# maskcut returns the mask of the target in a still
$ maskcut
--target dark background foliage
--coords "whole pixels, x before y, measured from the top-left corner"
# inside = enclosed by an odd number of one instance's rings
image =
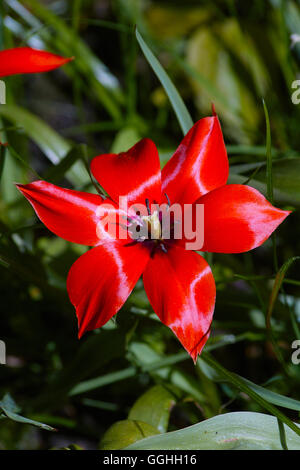
[[[266,408],[227,381],[215,379],[207,370],[206,355],[195,367],[171,332],[159,322],[150,307],[140,282],[116,318],[99,331],[88,334],[79,342],[74,310],[67,297],[65,282],[70,265],[86,249],[57,238],[38,222],[30,206],[17,192],[12,182],[27,182],[37,178],[37,174],[54,184],[94,192],[85,164],[99,153],[124,151],[142,137],[148,136],[156,142],[164,165],[182,138],[182,133],[166,93],[139,49],[134,30],[135,24],[172,79],[195,121],[211,113],[211,101],[215,104],[223,128],[231,165],[230,181],[253,185],[266,194],[266,129],[262,97],[266,103],[271,122],[274,198],[277,206],[295,211],[276,233],[276,254],[271,239],[257,250],[246,254],[208,256],[217,284],[217,299],[212,335],[205,350],[227,369],[286,397],[299,398],[300,367],[291,363],[292,342],[299,337],[300,301],[298,263],[291,263],[274,306],[269,301],[279,284],[273,281],[281,265],[300,252],[299,209],[300,201],[299,106],[292,103],[292,83],[299,74],[300,45],[291,45],[291,34],[300,34],[300,7],[297,1],[211,1],[63,0],[3,0],[1,4],[0,48],[28,45],[75,57],[73,63],[47,74],[6,78],[7,106],[0,105],[1,140],[10,143],[7,150],[2,149],[0,165],[1,185],[0,214],[0,339],[6,341],[7,365],[0,365],[0,397],[9,394],[20,408],[10,407],[21,415],[55,427],[60,432],[52,433],[30,425],[17,422],[5,413],[8,397],[3,403],[0,427],[0,447],[4,449],[40,449],[65,446],[74,443],[84,448],[95,448],[111,424],[129,417],[153,424],[145,415],[154,402],[165,423],[159,430],[179,429],[221,413],[244,410],[265,412]],[[130,409],[137,399],[154,385],[158,385],[133,413]],[[285,415],[297,421],[298,411],[284,409]],[[266,325],[267,311],[272,314],[272,333]]]

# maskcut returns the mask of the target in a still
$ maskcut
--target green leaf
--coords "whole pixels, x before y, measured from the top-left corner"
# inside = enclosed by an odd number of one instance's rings
[[[194,92],[194,100],[201,113],[207,114],[211,107],[211,102],[214,102],[217,112],[221,117],[226,126],[227,134],[235,141],[247,144],[251,142],[252,132],[257,129],[259,117],[256,101],[256,97],[253,97],[250,77],[251,65],[239,64],[240,68],[244,71],[244,76],[240,74],[236,65],[241,59],[232,60],[232,49],[231,45],[227,47],[228,39],[234,36],[236,42],[243,45],[244,57],[246,49],[251,50],[252,65],[254,59],[250,44],[241,31],[236,20],[229,18],[212,25],[201,25],[188,39],[186,49],[186,63],[185,70],[191,78],[191,86]]]
[[[72,396],[88,392],[89,391],[103,387],[103,386],[117,382],[133,377],[137,374],[137,369],[134,367],[129,367],[118,371],[107,374],[88,380],[79,383],[68,393]]]
[[[170,413],[176,402],[176,399],[174,393],[172,393],[165,387],[161,385],[156,385],[150,389],[140,397],[138,399],[132,407],[128,416],[130,420],[142,421],[152,426],[161,432],[166,432],[168,425]]]
[[[53,164],[58,164],[71,150],[71,144],[62,137],[41,119],[21,107],[14,105],[0,105],[0,115],[15,124],[22,127],[27,135],[36,143]],[[68,175],[73,183],[81,184],[87,181],[87,176],[83,166],[76,166],[70,170]]]
[[[300,207],[300,158],[295,158],[292,157],[288,158],[284,158],[273,161],[272,167],[273,189],[274,201],[278,204],[287,204],[296,207]],[[267,189],[265,173],[261,170],[248,184],[261,192],[267,197]],[[233,184],[244,184],[247,177],[236,174],[234,169],[234,172],[230,172],[229,180],[228,183]]]
[[[115,423],[108,429],[101,440],[99,447],[102,450],[117,450],[122,449],[140,440],[152,435],[160,434],[158,430],[152,426],[148,424],[141,421],[123,420]]]
[[[271,138],[270,123],[268,110],[265,102],[263,99],[263,104],[265,116],[266,126],[266,155],[267,169],[266,173],[267,181],[267,197],[269,201],[270,201],[272,205],[274,201],[273,198],[273,188],[272,167],[272,163],[271,142]]]
[[[300,411],[300,401],[294,399],[274,392],[266,388],[256,384],[245,378],[237,374],[231,373],[235,376],[238,377],[240,381],[242,381],[251,389],[258,394],[264,399],[270,403],[282,407],[286,408],[291,410]],[[225,382],[224,377],[215,370],[210,366],[203,360],[199,357],[197,365],[206,376],[211,380],[215,382]]]
[[[65,175],[73,166],[77,161],[83,159],[83,152],[82,145],[78,144],[73,147],[60,161],[59,163],[49,168],[43,176],[45,180],[50,181],[53,183],[57,182],[63,179]]]
[[[132,127],[125,127],[122,129],[117,133],[112,146],[111,150],[112,153],[116,153],[123,152],[135,145],[140,138],[140,137],[136,129]]]
[[[23,108],[16,105],[0,105],[0,115],[15,124],[22,127],[27,135],[38,145],[52,163],[57,164],[63,156],[64,157],[71,148],[70,144],[38,117]]]
[[[146,438],[128,446],[126,450],[207,450],[282,450],[279,431],[276,418],[262,413],[248,412],[234,412],[216,416],[195,425],[180,430]],[[300,437],[293,432],[286,426],[284,426],[288,448],[291,450],[300,450]]]
[[[266,320],[266,325],[269,330],[271,330],[271,318],[276,300],[283,281],[287,271],[289,268],[295,261],[300,260],[300,256],[296,256],[287,260],[282,266],[278,272],[275,279],[272,291],[270,296]]]
[[[137,29],[136,30],[136,36],[139,44],[148,62],[157,76],[165,90],[169,98],[178,120],[182,130],[185,135],[193,125],[192,119],[182,99],[174,85],[165,71],[157,59],[149,48]]]
[[[211,356],[204,352],[202,355],[202,359],[221,377],[227,381],[236,388],[241,391],[245,393],[263,408],[271,413],[279,419],[284,423],[297,434],[300,436],[300,428],[298,427],[283,413],[266,400],[258,393],[248,386],[243,379],[236,374],[232,373],[225,368],[219,363]]]
[[[0,408],[5,416],[10,419],[17,422],[25,424],[29,424],[40,428],[49,431],[56,431],[56,429],[46,424],[27,418],[22,416],[18,413],[20,409],[9,394],[6,394],[0,402]]]
[[[30,27],[37,30],[36,36],[40,36],[45,43],[49,46],[54,46],[63,54],[67,56],[75,56],[75,60],[68,69],[75,79],[78,74],[78,70],[82,74],[86,83],[86,89],[88,93],[92,89],[92,93],[106,109],[111,116],[116,119],[122,115],[119,106],[119,102],[123,99],[118,80],[89,48],[76,32],[66,24],[66,22],[53,13],[49,8],[43,6],[40,1],[32,0],[26,0],[27,9],[19,2],[15,0],[7,0],[15,12],[19,13],[21,19],[26,21]],[[49,34],[49,26],[50,25],[57,34]],[[28,33],[26,31],[22,39],[27,40]],[[47,29],[43,24],[39,19],[46,23]]]
[[[6,148],[3,144],[2,146],[0,141],[0,181],[1,179],[2,173],[3,171],[5,158],[6,152]]]

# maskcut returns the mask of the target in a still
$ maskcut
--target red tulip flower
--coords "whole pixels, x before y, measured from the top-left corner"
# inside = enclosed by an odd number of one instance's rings
[[[14,48],[0,51],[0,77],[9,76],[9,75],[29,73],[46,72],[59,67],[73,59],[71,58],[63,58],[58,55],[47,52],[34,49],[27,47],[22,47],[18,48]]]
[[[262,245],[290,212],[273,207],[256,189],[245,185],[226,184],[229,170],[227,155],[218,118],[214,116],[202,119],[195,124],[186,135],[173,156],[161,171],[157,149],[151,140],[143,139],[126,152],[118,154],[108,154],[95,157],[91,163],[92,174],[109,195],[109,200],[97,195],[60,188],[44,181],[17,186],[32,205],[41,221],[55,234],[69,241],[94,247],[79,258],[70,269],[67,281],[67,288],[71,302],[76,308],[79,327],[79,338],[85,332],[102,326],[117,313],[127,299],[139,278],[143,274],[144,287],[152,307],[162,322],[172,330],[194,361],[201,352],[209,336],[214,309],[216,292],[215,283],[210,267],[204,258],[196,252],[185,249],[184,240],[178,240],[173,237],[164,238],[160,225],[160,213],[149,208],[167,201],[181,205],[188,204],[193,208],[200,204],[204,205],[204,243],[201,251],[223,253],[239,253],[248,251]],[[99,209],[109,201],[114,212],[123,220],[127,232],[139,220],[141,225],[147,225],[154,235],[151,239],[113,238],[99,218]],[[143,204],[147,206],[148,216],[130,212],[126,215],[117,204],[120,196],[126,196],[131,205]]]

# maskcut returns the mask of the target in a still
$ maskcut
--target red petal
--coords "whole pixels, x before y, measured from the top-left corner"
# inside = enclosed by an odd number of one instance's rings
[[[32,73],[49,71],[59,67],[73,59],[71,58],[64,58],[55,54],[26,47],[22,48],[16,48],[0,51],[0,77],[16,74],[25,73]]]
[[[99,195],[87,193],[61,188],[45,181],[36,181],[36,182],[24,185],[17,184],[17,187],[30,202],[41,221],[45,224],[47,228],[60,237],[72,242],[92,246],[98,243],[102,239],[111,239],[112,235],[106,229],[101,222],[103,214],[98,213],[100,208],[111,207],[113,211],[115,204],[111,201],[103,200]],[[118,208],[114,209],[118,214]]]
[[[168,248],[168,254],[158,250],[147,266],[143,277],[144,281],[144,286],[150,302],[154,310],[164,324],[171,328],[195,362],[198,354],[200,354],[209,336],[214,308],[216,291],[213,276],[210,268],[206,261],[196,253],[191,251],[187,251],[175,246]]]
[[[192,203],[201,196],[218,187],[227,183],[229,168],[226,150],[219,121],[217,116],[202,118],[190,130],[186,135],[173,156],[165,166],[162,171],[162,192],[167,194],[171,203]]]
[[[128,196],[128,206],[134,203],[138,203],[145,204],[145,200],[149,199],[150,204],[155,201],[159,203],[161,198],[161,176],[159,156],[155,144],[149,139],[143,139],[127,151],[119,154],[110,154],[100,155],[94,158],[91,163],[91,171],[100,184],[107,192],[113,200],[118,203],[119,196]]]
[[[79,338],[87,331],[103,326],[110,318],[118,312],[128,297],[143,271],[148,261],[150,255],[148,249],[139,244],[131,246],[127,246],[118,241],[110,242],[105,241],[96,247],[88,251],[77,260],[70,269],[67,281],[67,288],[71,302],[76,308],[76,313],[78,318],[79,332]]]
[[[285,219],[290,212],[278,209],[270,204],[263,195],[253,188],[249,186],[234,184],[224,186],[213,191],[198,200],[197,203],[204,204],[204,244],[201,251],[228,253],[236,253],[248,251],[259,246],[266,241],[279,224]]]

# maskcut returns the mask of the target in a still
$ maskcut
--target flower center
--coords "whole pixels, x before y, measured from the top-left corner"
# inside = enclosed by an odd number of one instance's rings
[[[153,214],[151,214],[147,216],[142,216],[141,219],[143,223],[148,231],[148,238],[154,240],[161,240],[162,238],[161,223],[159,217],[158,211],[154,211]]]
[[[130,216],[128,219],[128,230],[130,235],[133,240],[133,244],[139,242],[144,243],[151,248],[151,257],[155,252],[158,248],[159,249],[166,253],[168,246],[167,247],[168,242],[172,236],[174,229],[174,223],[173,218],[170,223],[170,230],[166,231],[164,227],[167,224],[163,224],[163,215],[166,210],[168,211],[170,207],[170,202],[168,196],[166,195],[167,203],[167,209],[157,204],[154,204],[155,210],[150,208],[149,199],[145,200],[148,215],[142,215],[140,210],[134,207],[135,215]],[[143,209],[142,213],[146,213]]]

